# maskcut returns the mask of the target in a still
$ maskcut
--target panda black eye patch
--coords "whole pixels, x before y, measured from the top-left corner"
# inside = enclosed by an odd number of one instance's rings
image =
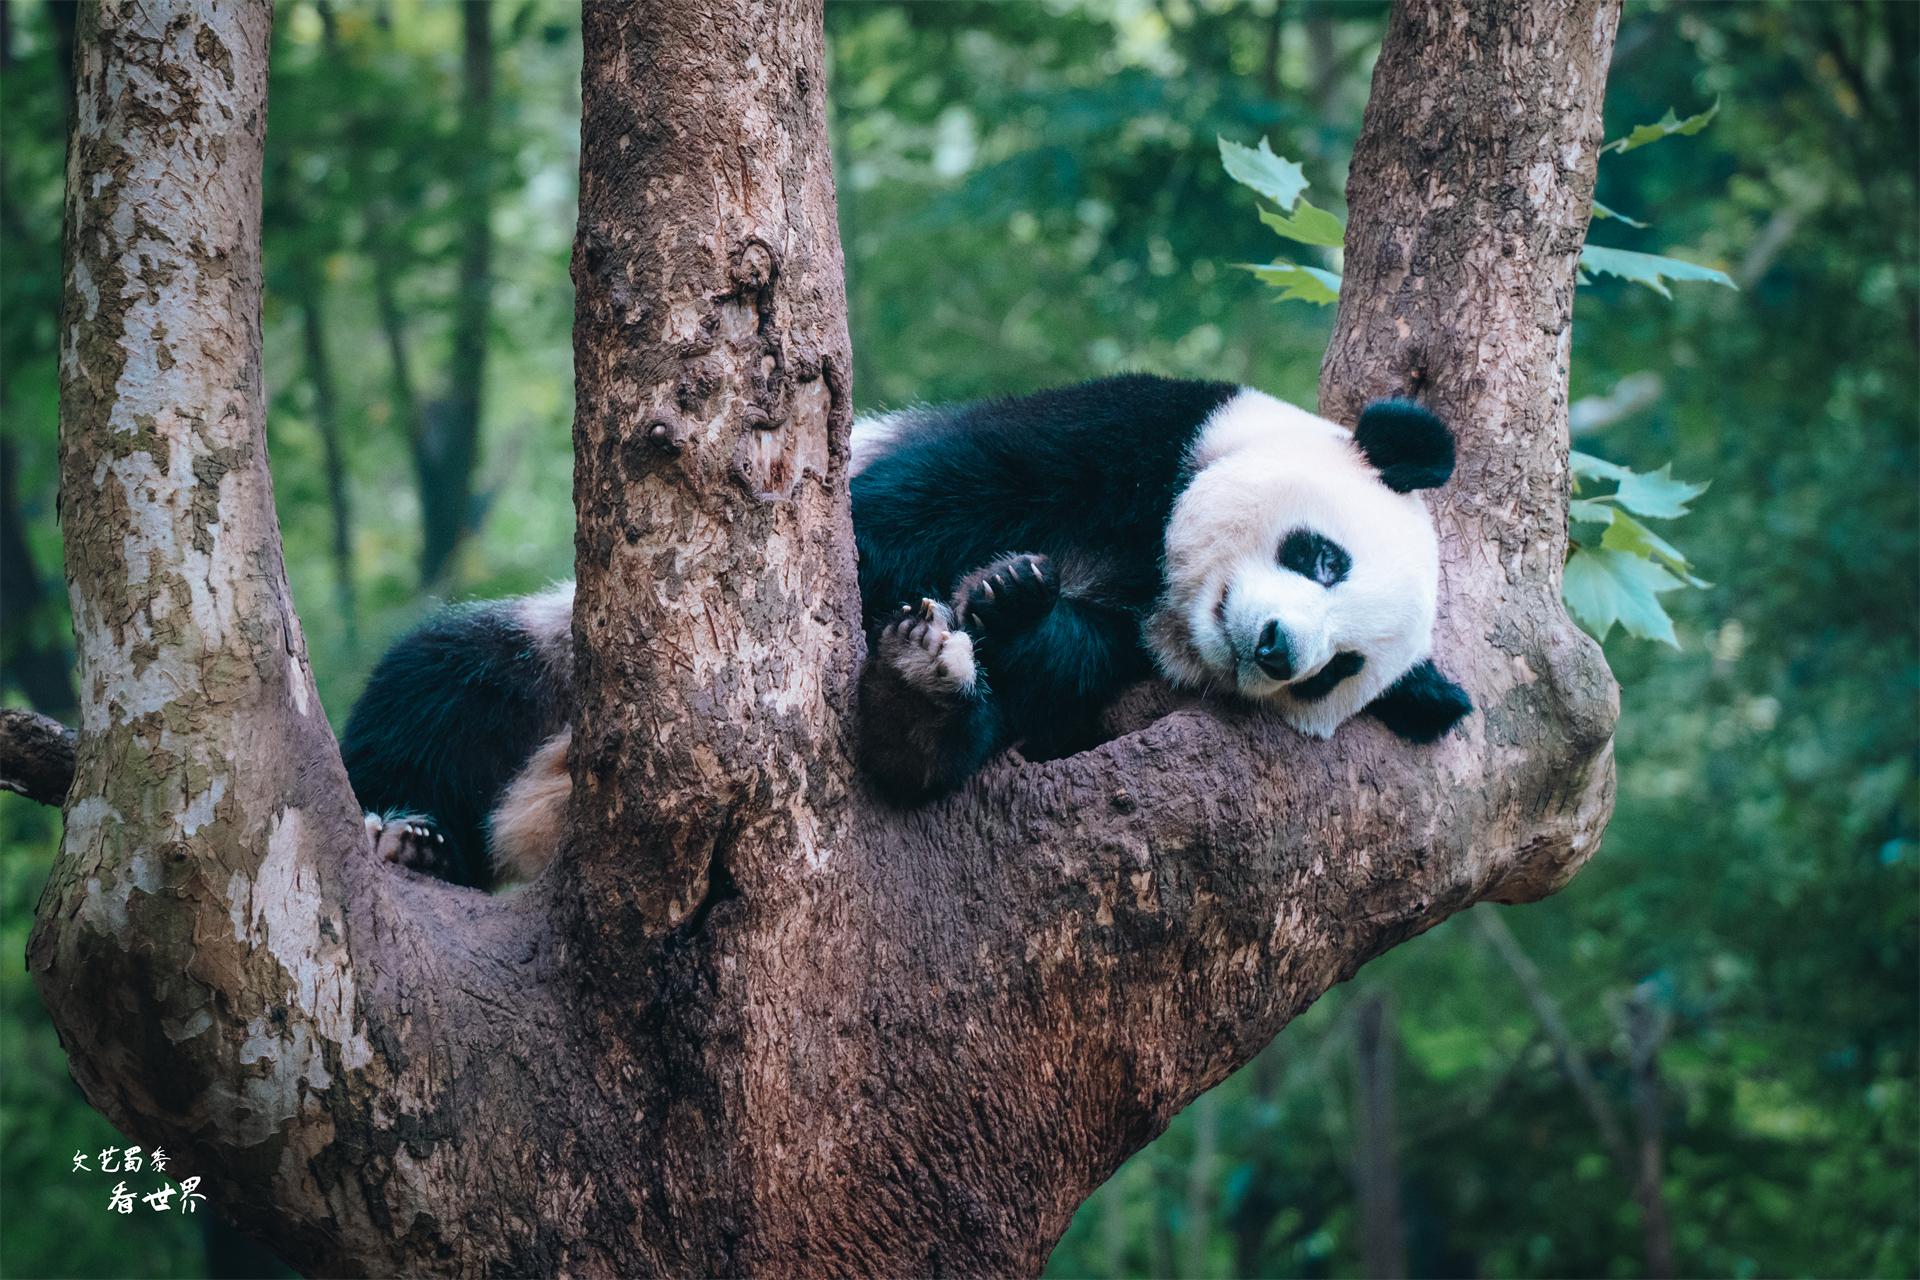
[[[1276,559],[1281,567],[1316,581],[1322,586],[1330,588],[1347,578],[1351,568],[1351,557],[1339,544],[1311,530],[1297,529],[1287,534],[1280,543]]]
[[[1312,702],[1325,698],[1343,681],[1359,672],[1365,665],[1364,656],[1354,651],[1342,651],[1334,655],[1317,674],[1290,687],[1289,692],[1298,700]]]

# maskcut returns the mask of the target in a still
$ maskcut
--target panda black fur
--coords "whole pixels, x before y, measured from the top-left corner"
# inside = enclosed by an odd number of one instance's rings
[[[1414,742],[1436,739],[1471,709],[1464,693],[1429,662],[1438,560],[1429,516],[1413,491],[1442,484],[1453,469],[1452,436],[1430,412],[1402,401],[1370,405],[1354,432],[1235,384],[1127,375],[1033,395],[908,410],[855,424],[851,494],[870,657],[861,677],[861,762],[890,797],[911,804],[956,788],[997,751],[1016,743],[1029,759],[1065,755],[1098,741],[1100,714],[1119,688],[1158,672],[1178,684],[1271,703],[1300,730],[1320,737],[1365,709]],[[556,845],[566,797],[564,716],[570,667],[570,584],[540,596],[449,610],[400,642],[381,662],[349,721],[344,748],[351,778],[376,834],[385,855],[472,885],[535,872]]]
[[[382,856],[453,882],[484,888],[496,884],[510,859],[489,856],[497,805],[545,742],[565,733],[570,700],[572,584],[539,595],[454,606],[440,611],[395,644],[379,662],[351,712],[342,740],[342,754],[354,792],[368,815],[369,829]]]

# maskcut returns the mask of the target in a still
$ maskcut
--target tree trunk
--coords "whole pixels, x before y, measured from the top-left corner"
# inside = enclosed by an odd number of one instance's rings
[[[1378,953],[1482,898],[1529,899],[1562,884],[1592,851],[1611,803],[1612,681],[1557,600],[1565,527],[1565,343],[1615,11],[1603,0],[1400,8],[1391,23],[1355,163],[1346,286],[1322,396],[1347,420],[1368,394],[1416,391],[1459,428],[1462,467],[1437,506],[1446,549],[1439,651],[1482,708],[1462,735],[1413,749],[1366,722],[1316,743],[1249,709],[1192,702],[1089,753],[1037,765],[1001,759],[958,795],[909,814],[882,806],[852,769],[850,703],[861,646],[846,479],[850,368],[826,131],[818,0],[585,5],[581,214],[575,253],[577,572],[572,839],[552,874],[497,899],[396,871],[372,858],[305,664],[272,516],[258,385],[258,188],[268,15],[263,5],[107,0],[87,11],[69,198],[62,490],[84,709],[65,843],[39,911],[28,959],[88,1097],[138,1142],[164,1145],[230,1209],[311,1272],[1034,1273],[1088,1192],[1324,991]]]
[[[322,442],[330,521],[330,547],[335,577],[335,599],[349,649],[358,649],[357,604],[353,573],[351,501],[346,470],[345,447],[341,426],[337,394],[326,337],[323,276],[312,271],[300,282],[300,306],[305,371],[314,396],[314,421]]]
[[[1657,1056],[1665,1034],[1664,1021],[1651,993],[1644,984],[1634,990],[1625,1003],[1624,1016],[1631,1066],[1631,1095],[1636,1138],[1633,1172],[1635,1198],[1640,1207],[1648,1276],[1654,1280],[1663,1280],[1676,1274],[1671,1232],[1663,1192],[1663,1115]]]
[[[1352,1046],[1354,1171],[1359,1239],[1363,1274],[1376,1280],[1407,1276],[1406,1235],[1401,1205],[1400,1173],[1393,1073],[1395,1036],[1389,998],[1372,993],[1354,1009]]]
[[[57,718],[69,719],[78,707],[71,674],[71,655],[59,639],[60,623],[32,552],[18,492],[18,457],[12,440],[0,437],[0,672],[4,672],[4,684],[16,688],[36,710]]]
[[[466,159],[459,174],[460,247],[446,396],[427,407],[419,452],[423,534],[420,580],[430,586],[442,580],[459,545],[477,525],[474,483],[480,456],[480,431],[488,339],[492,277],[490,219],[493,200],[493,73],[492,8],[489,0],[468,0],[460,6],[463,28],[463,87],[461,131]]]
[[[1187,1170],[1186,1196],[1185,1261],[1180,1274],[1188,1280],[1198,1280],[1208,1274],[1215,1204],[1213,1191],[1218,1179],[1220,1103],[1216,1095],[1209,1093],[1197,1100],[1193,1107],[1194,1151]]]

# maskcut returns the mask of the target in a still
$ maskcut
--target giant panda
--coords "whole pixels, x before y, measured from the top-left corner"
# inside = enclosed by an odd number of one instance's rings
[[[1176,686],[1269,706],[1302,733],[1321,739],[1364,710],[1411,743],[1433,742],[1472,710],[1468,696],[1430,661],[1439,562],[1431,518],[1417,491],[1443,485],[1454,467],[1453,437],[1437,416],[1405,400],[1370,404],[1352,431],[1258,391],[1233,384],[1130,374],[1024,396],[902,411],[855,423],[850,471],[859,583],[870,649],[859,682],[859,759],[874,788],[894,804],[915,805],[956,789],[996,753],[1016,744],[1028,760],[1070,755],[1099,741],[1102,712],[1120,688],[1157,673]],[[381,856],[474,886],[530,877],[552,856],[564,821],[572,584],[534,596],[449,608],[403,639],[381,660],[351,714],[342,746],[350,778]]]

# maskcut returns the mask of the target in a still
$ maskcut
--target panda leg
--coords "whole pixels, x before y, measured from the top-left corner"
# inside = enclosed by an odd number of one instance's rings
[[[533,879],[551,862],[562,846],[571,784],[568,757],[571,736],[569,728],[553,736],[538,748],[518,775],[510,783],[488,818],[488,844],[496,885]]]
[[[914,803],[954,789],[980,767],[995,745],[996,719],[991,697],[974,661],[972,639],[959,625],[950,607],[924,598],[916,604],[907,605],[876,635],[860,681],[860,754],[863,767],[889,796],[903,803]]]

